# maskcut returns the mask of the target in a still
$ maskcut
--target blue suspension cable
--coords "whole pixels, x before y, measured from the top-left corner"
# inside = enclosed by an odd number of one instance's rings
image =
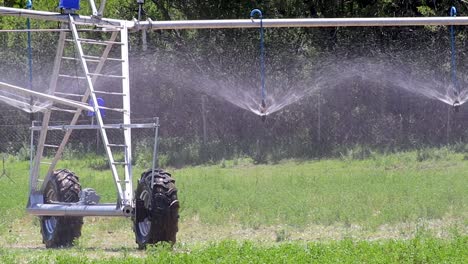
[[[31,33],[30,29],[31,29],[30,19],[28,18],[27,17],[26,23],[28,31],[27,33],[28,51],[28,64],[29,72],[28,87],[31,91],[33,89],[32,86],[32,60],[32,56],[31,37]],[[26,8],[30,10],[31,8],[32,10],[32,0],[27,0],[26,3]],[[30,121],[32,122],[34,118],[34,117],[31,111],[30,117]],[[31,108],[32,106],[33,100],[31,96],[30,102]]]
[[[26,22],[28,31],[27,33],[28,51],[28,58],[29,76],[29,89],[32,90],[32,56],[31,37],[31,33],[30,29],[31,29],[30,19],[28,17]],[[28,9],[32,9],[32,0],[27,0],[26,4],[26,8]]]
[[[456,57],[455,38],[455,34],[454,25],[450,25],[450,31],[451,51],[451,61],[452,79],[452,83],[454,88],[454,92],[455,96],[458,96],[460,92],[459,84],[457,78]],[[456,9],[453,5],[450,10],[450,16],[453,17],[457,16],[457,11]]]
[[[256,14],[258,14],[260,21],[260,64],[261,84],[261,96],[262,100],[261,105],[262,108],[266,108],[266,102],[265,81],[265,72],[264,51],[264,38],[263,21],[263,16],[261,10],[257,9],[253,9],[250,14],[250,18],[253,19]]]

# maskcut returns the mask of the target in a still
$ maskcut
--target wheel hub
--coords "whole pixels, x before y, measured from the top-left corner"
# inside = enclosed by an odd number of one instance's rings
[[[51,234],[55,231],[57,223],[57,219],[54,217],[48,217],[48,218],[44,220],[45,227],[48,233]]]
[[[138,228],[139,228],[141,235],[145,236],[145,238],[149,234],[151,226],[151,222],[148,216],[148,214],[142,212],[141,217],[137,217]],[[150,207],[151,203],[151,193],[147,190],[143,190],[139,197],[142,202],[143,200],[143,205],[144,205],[141,209],[137,207],[137,215],[139,210],[146,210]]]

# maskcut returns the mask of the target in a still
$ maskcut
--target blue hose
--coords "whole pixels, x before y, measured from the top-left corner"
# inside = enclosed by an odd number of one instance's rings
[[[454,89],[454,92],[455,96],[459,96],[460,90],[459,85],[457,77],[456,58],[455,36],[455,34],[454,25],[450,25],[450,31],[451,51],[451,63],[452,77],[452,81]],[[457,11],[456,9],[453,5],[450,10],[450,16],[453,17],[457,16]]]
[[[262,107],[265,108],[266,106],[266,102],[265,81],[265,72],[264,51],[264,38],[263,21],[263,16],[261,10],[257,9],[253,9],[250,13],[250,18],[253,19],[256,14],[258,14],[260,21],[260,64],[261,84],[261,89]]]

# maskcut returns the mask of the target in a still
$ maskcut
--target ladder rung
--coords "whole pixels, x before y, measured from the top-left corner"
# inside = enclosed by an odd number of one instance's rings
[[[113,28],[107,27],[109,28],[95,29],[86,30],[89,32],[94,32],[105,33],[118,32],[121,30],[117,28]],[[85,30],[80,30],[83,31]]]
[[[57,145],[44,144],[44,147],[58,148],[60,147]]]
[[[125,183],[129,183],[131,181],[125,180],[117,180],[117,183],[123,183],[121,182]]]
[[[77,41],[90,44],[105,45],[113,44],[120,45],[124,45],[124,43],[120,42],[113,41],[99,40],[90,39],[78,38]]]
[[[86,77],[80,76],[76,76],[68,75],[60,74],[57,76],[65,78],[80,79],[86,79]]]
[[[128,163],[126,162],[112,162],[112,164],[117,165],[128,165]]]
[[[112,78],[116,78],[125,79],[125,77],[124,76],[112,75],[108,75],[96,73],[88,73],[89,76],[96,76],[103,77]]]
[[[123,29],[124,28],[123,26],[115,25],[96,25],[97,28],[115,29],[115,30],[119,31],[119,29]]]
[[[93,59],[100,60],[104,58],[102,57],[88,55],[84,55],[81,57],[88,59]],[[114,61],[118,61],[123,62],[126,60],[115,58],[105,58],[105,60]]]
[[[99,40],[90,39],[78,38],[77,41],[84,43],[100,45],[107,45],[111,44],[120,45],[124,45],[124,43],[120,42],[113,41]],[[65,41],[70,42],[75,42],[75,40],[73,39],[65,39]]]
[[[54,94],[67,96],[82,97],[83,97],[83,95],[68,93],[58,92],[54,92]]]
[[[63,60],[67,60],[80,61],[80,59],[72,57],[62,57]],[[98,63],[101,61],[94,59],[86,59],[86,58],[84,59],[88,62]]]
[[[96,63],[100,63],[100,61],[99,60],[91,59],[86,59],[85,57],[85,61],[88,62]]]
[[[100,109],[102,109],[111,111],[122,112],[126,112],[126,110],[118,108],[112,108],[100,106],[97,107]]]
[[[74,113],[78,112],[76,110],[66,109],[55,107],[50,110],[65,112],[70,113]]]
[[[67,60],[71,60],[78,61],[80,60],[74,57],[62,57],[62,59]]]
[[[107,144],[107,146],[112,147],[125,147],[126,149],[127,145],[123,144]]]
[[[117,29],[113,30],[109,29],[107,30],[97,29],[87,28],[83,28],[81,29],[77,29],[77,32],[98,32],[102,33],[105,32],[103,33],[109,32],[120,31]],[[65,31],[65,32],[69,33],[66,31]]]
[[[96,25],[96,27],[101,28],[120,29],[123,29],[123,26],[122,25],[106,24],[98,24],[100,25]],[[78,22],[78,24],[75,20],[71,22],[74,25],[86,25],[86,24]]]
[[[118,127],[112,126],[103,125],[102,128],[105,129],[115,129],[126,130],[128,129],[122,126]]]
[[[41,160],[40,164],[52,165],[51,164],[53,163],[49,162],[42,162]]]
[[[126,94],[124,93],[111,92],[101,91],[92,91],[96,94],[102,94],[115,95],[126,96]]]

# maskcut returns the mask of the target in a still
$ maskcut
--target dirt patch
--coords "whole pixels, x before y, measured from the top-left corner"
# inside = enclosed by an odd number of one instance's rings
[[[201,223],[197,216],[189,220],[183,221],[180,225],[179,241],[186,243],[194,243],[216,241],[229,239],[234,240],[251,240],[261,242],[304,241],[316,241],[339,240],[348,238],[359,240],[400,239],[409,239],[415,237],[418,233],[428,233],[439,238],[449,238],[455,233],[467,236],[468,230],[467,226],[462,219],[448,218],[433,220],[422,220],[412,223],[402,223],[391,225],[383,225],[376,228],[369,228],[357,225],[349,225],[339,224],[327,226],[310,224],[303,228],[298,228],[287,225],[268,226],[256,228],[245,228],[238,224],[233,223],[223,226],[212,226]]]
[[[405,239],[413,238],[419,233],[428,233],[439,238],[449,238],[455,234],[468,235],[468,228],[464,219],[448,218],[429,220],[421,220],[417,222],[405,223],[400,223],[392,225],[383,225],[372,229],[356,225],[347,225],[341,224],[328,226],[309,224],[303,228],[299,228],[286,225],[266,226],[261,226],[257,228],[246,228],[237,223],[229,223],[223,226],[215,226],[202,223],[198,217],[180,221],[177,242],[185,245],[205,243],[226,240],[250,240],[263,243],[273,243],[287,241],[322,241],[339,240],[347,238],[358,240]],[[81,236],[75,247],[78,251],[82,249],[95,254],[116,255],[126,254],[135,255],[142,255],[141,251],[136,250],[137,246],[130,219],[86,217]],[[31,249],[38,250],[46,248],[42,242],[37,217],[27,216],[10,223],[8,232],[0,237],[0,247],[7,249]]]

